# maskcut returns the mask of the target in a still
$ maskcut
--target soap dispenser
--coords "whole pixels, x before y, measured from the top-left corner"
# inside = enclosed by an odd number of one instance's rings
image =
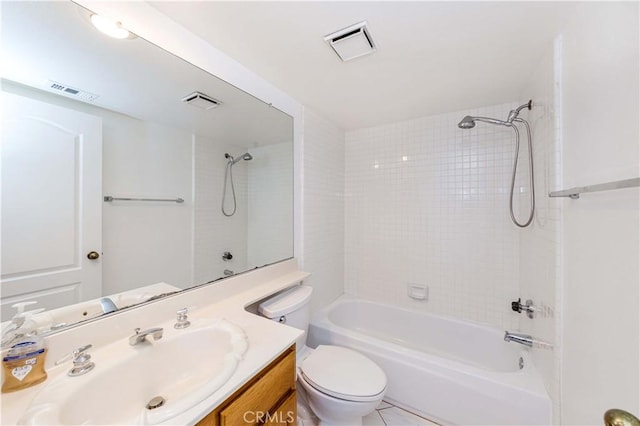
[[[46,352],[44,340],[38,333],[37,326],[31,316],[44,310],[40,309],[25,312],[24,307],[37,302],[23,302],[13,305],[18,311],[4,331],[2,337],[2,352],[3,380],[1,392],[5,393],[20,390],[40,383],[48,378],[44,368]]]

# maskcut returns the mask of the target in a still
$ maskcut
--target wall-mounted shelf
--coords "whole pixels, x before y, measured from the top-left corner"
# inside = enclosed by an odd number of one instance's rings
[[[180,198],[166,199],[142,198],[126,198],[122,197],[104,196],[104,202],[121,201],[141,201],[148,202],[146,201],[156,202],[168,202],[183,203],[184,199]]]
[[[554,191],[549,193],[549,197],[568,197],[572,199],[578,199],[582,193],[605,191],[612,190],[635,187],[640,187],[640,177],[623,180],[610,182],[605,183],[573,188],[559,191]]]

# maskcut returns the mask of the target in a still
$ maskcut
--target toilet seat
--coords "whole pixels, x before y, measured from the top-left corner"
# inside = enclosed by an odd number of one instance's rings
[[[344,400],[358,402],[365,402],[376,401],[386,389],[387,379],[383,370],[367,357],[353,350],[343,347],[327,345],[320,345],[315,351],[305,358],[300,367],[300,371],[303,380],[320,392]]]

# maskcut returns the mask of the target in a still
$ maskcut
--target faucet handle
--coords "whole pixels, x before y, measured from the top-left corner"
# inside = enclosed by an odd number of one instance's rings
[[[535,315],[536,309],[532,300],[530,299],[526,300],[524,304],[521,303],[521,297],[516,301],[511,301],[511,309],[515,312],[520,313],[523,311],[525,311],[528,318],[533,319]]]
[[[520,298],[516,301],[512,301],[511,304],[511,308],[514,312],[521,313],[522,311],[521,298]]]
[[[73,358],[73,368],[67,374],[72,377],[82,375],[90,371],[95,367],[95,363],[90,361],[91,359],[91,355],[85,352],[92,347],[92,344],[88,344],[74,350],[62,358],[58,360],[53,364],[58,365],[63,363]]]
[[[181,309],[176,312],[177,316],[177,321],[174,325],[175,330],[176,329],[183,329],[189,327],[191,323],[188,320],[188,308],[186,307]]]
[[[84,346],[83,346],[72,351],[56,361],[55,361],[54,365],[59,365],[73,358],[77,358],[77,356],[81,354],[87,350],[92,347],[92,344],[88,344]]]
[[[92,347],[92,344],[88,344],[86,345],[81,347],[74,350],[72,353],[74,357],[77,357],[85,352]]]
[[[147,336],[152,336],[153,340],[160,340],[163,336],[163,328],[159,327],[154,327],[156,328],[151,328],[143,331],[139,328],[134,329],[135,334],[129,337],[129,343],[132,347],[142,343],[146,341]]]

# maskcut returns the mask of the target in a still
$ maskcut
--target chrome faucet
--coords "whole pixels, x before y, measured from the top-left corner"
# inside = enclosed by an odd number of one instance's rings
[[[532,336],[519,333],[512,333],[505,330],[504,339],[507,342],[515,342],[532,348],[534,340]]]
[[[151,328],[144,331],[140,331],[140,328],[136,328],[135,331],[136,334],[131,336],[129,339],[129,345],[133,346],[137,345],[145,341],[147,336],[150,335],[152,336],[154,340],[160,340],[163,336],[163,328],[157,327],[155,328]]]
[[[92,347],[92,344],[89,344],[76,349],[62,358],[55,362],[55,366],[61,364],[69,360],[69,359],[73,359],[73,368],[68,372],[68,376],[74,377],[86,374],[90,371],[95,367],[95,363],[91,361],[91,355],[85,352]]]
[[[112,300],[108,297],[104,297],[99,300],[103,313],[105,314],[117,311],[119,309],[118,308]]]
[[[176,312],[177,316],[177,321],[174,325],[175,330],[176,329],[183,329],[188,327],[192,324],[191,323],[188,319],[188,307],[187,309],[186,307],[181,309]]]

